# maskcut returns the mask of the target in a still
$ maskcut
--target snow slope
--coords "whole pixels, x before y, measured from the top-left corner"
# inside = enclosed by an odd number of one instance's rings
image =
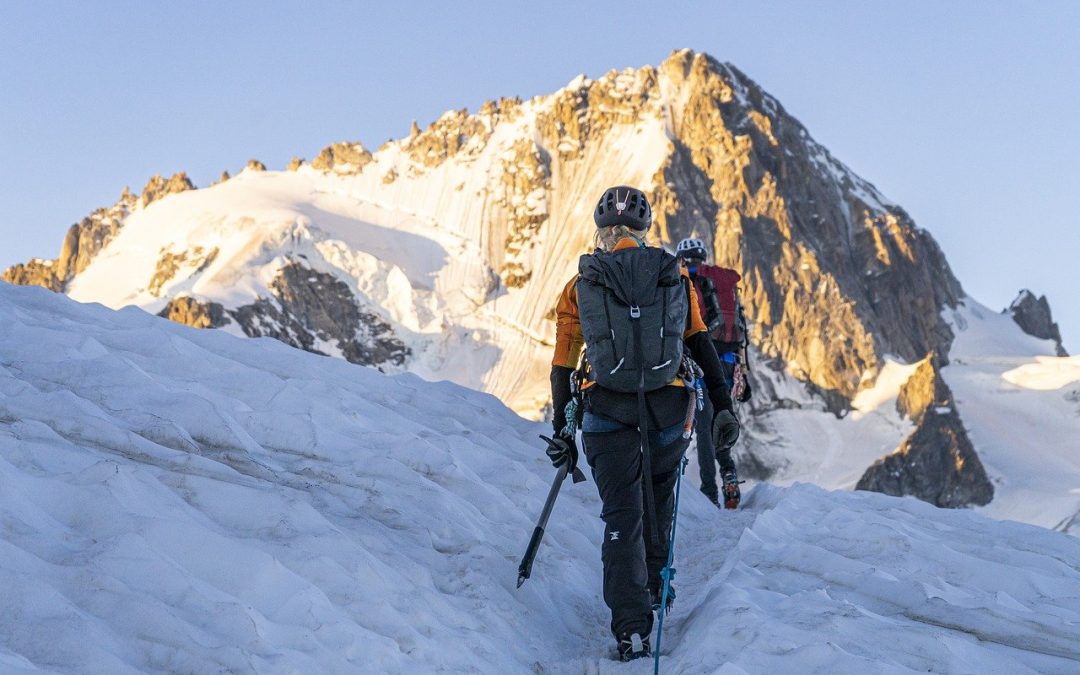
[[[954,393],[962,419],[996,489],[995,499],[982,510],[993,517],[1011,518],[1080,535],[1080,357],[1056,357],[1054,342],[1034,338],[1021,332],[1011,318],[988,309],[969,299],[950,319],[957,336],[951,355],[951,363],[941,372]]]
[[[651,663],[626,668],[610,660],[606,610],[600,598],[598,501],[591,483],[564,486],[530,582],[515,591],[516,566],[552,476],[534,435],[544,427],[524,421],[492,398],[447,383],[431,384],[409,374],[393,376],[295,350],[269,339],[241,340],[217,331],[196,331],[132,310],[85,306],[41,289],[0,286],[0,664],[5,672],[539,672],[650,672]],[[718,512],[691,488],[684,493],[677,556],[679,599],[664,638],[663,672],[1076,672],[1080,663],[1080,540],[1051,531],[873,494],[759,485],[738,513]]]

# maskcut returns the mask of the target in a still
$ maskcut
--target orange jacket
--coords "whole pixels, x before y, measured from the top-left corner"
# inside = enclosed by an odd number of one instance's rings
[[[557,304],[556,341],[552,365],[576,369],[584,346],[584,338],[581,330],[576,290],[577,274],[565,286]],[[707,327],[702,318],[696,291],[692,283],[687,283],[689,298],[687,324],[684,334],[684,340],[699,332],[707,331]],[[628,237],[620,240],[612,250],[618,250],[637,247],[637,241]],[[684,277],[690,278],[684,266],[680,271]],[[681,386],[682,382],[677,378],[672,384]]]

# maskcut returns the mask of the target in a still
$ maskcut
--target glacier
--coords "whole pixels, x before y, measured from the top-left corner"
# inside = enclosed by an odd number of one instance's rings
[[[270,338],[249,339],[183,327],[132,308],[116,311],[35,288],[0,285],[0,667],[5,672],[648,672],[653,665],[615,663],[600,588],[600,503],[591,482],[563,487],[530,581],[515,590],[516,568],[553,475],[536,436],[546,427],[519,417],[492,396],[406,373],[394,375],[293,349]],[[973,510],[944,511],[913,499],[796,485],[755,484],[737,512],[718,511],[685,482],[676,555],[678,602],[665,627],[661,670],[670,673],[844,672],[1073,673],[1080,670],[1080,539],[1042,527],[988,518]],[[1039,372],[1021,374],[1035,396]],[[950,369],[981,367],[962,355]],[[996,363],[1009,373],[1023,364]]]

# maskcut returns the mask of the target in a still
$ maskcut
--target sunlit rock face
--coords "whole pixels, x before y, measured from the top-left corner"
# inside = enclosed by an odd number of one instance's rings
[[[821,388],[849,399],[880,365],[882,353],[894,354],[913,363],[931,352],[947,354],[952,334],[939,315],[943,307],[954,306],[963,292],[931,235],[915,226],[906,213],[833,158],[783,107],[736,68],[682,51],[661,66],[684,105],[672,109],[672,126],[677,140],[658,181],[662,232],[669,241],[692,235],[707,239],[720,261],[740,270],[756,343],[766,356],[782,358],[794,372]]]

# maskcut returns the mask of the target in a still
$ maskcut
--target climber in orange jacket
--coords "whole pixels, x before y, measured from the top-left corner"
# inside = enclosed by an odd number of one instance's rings
[[[620,185],[605,191],[594,211],[598,246],[594,254],[582,256],[578,274],[567,283],[557,303],[556,343],[551,372],[555,438],[547,452],[555,466],[577,466],[578,450],[573,431],[578,420],[566,416],[567,405],[576,398],[572,380],[580,381],[580,422],[584,451],[603,503],[604,539],[602,548],[604,598],[612,613],[611,627],[620,658],[627,660],[648,656],[654,609],[660,608],[661,571],[667,560],[676,479],[688,442],[695,393],[693,363],[682,357],[688,352],[703,373],[715,414],[713,424],[718,445],[732,446],[740,433],[721,365],[700,313],[696,292],[673,255],[645,244],[644,237],[651,223],[651,207],[642,191]],[[579,360],[584,346],[585,360],[579,371]]]

